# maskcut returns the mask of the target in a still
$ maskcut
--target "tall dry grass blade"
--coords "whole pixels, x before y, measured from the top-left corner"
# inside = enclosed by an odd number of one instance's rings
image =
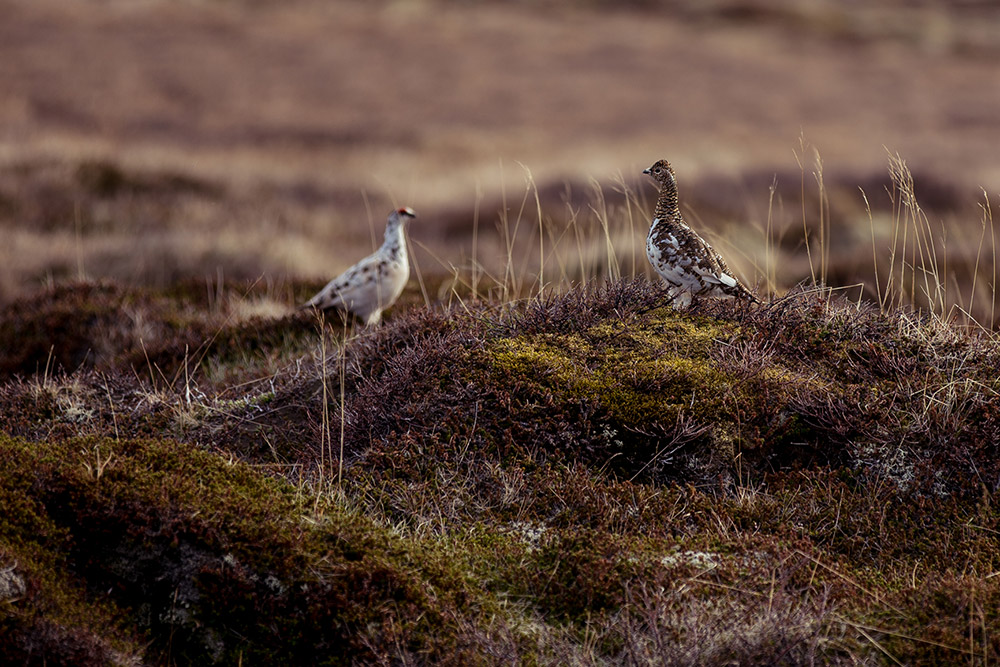
[[[372,251],[373,250],[377,249],[380,245],[378,241],[371,204],[366,190],[362,189],[361,193],[365,209],[369,227]]]
[[[120,440],[119,429],[116,408],[111,392],[106,374],[101,373],[101,378],[103,381],[107,399],[111,412],[116,444]]]
[[[316,497],[316,503],[319,502],[320,491],[324,486],[325,472],[327,467],[326,454],[330,437],[329,391],[328,384],[327,360],[326,322],[324,314],[320,311],[316,314],[320,338],[320,365],[322,396],[320,448],[319,482]]]
[[[431,302],[426,287],[416,254],[413,251],[412,243],[407,235],[404,239],[407,247],[407,251],[421,292],[425,307],[430,308]]]
[[[820,283],[826,286],[828,279],[830,248],[830,234],[829,195],[825,185],[823,162],[818,150],[813,147],[813,156],[815,168],[813,175],[817,183],[819,199],[819,243],[820,265]]]
[[[988,195],[984,188],[983,193],[984,201],[980,203],[980,207],[983,213],[983,226],[990,228],[991,248],[991,271],[989,287],[990,291],[989,326],[991,329],[996,326],[996,317],[995,312],[996,308],[997,278],[997,255],[996,232],[993,222],[992,211]]]
[[[346,374],[346,346],[348,341],[347,334],[347,319],[343,317],[342,324],[342,338],[343,342],[340,351],[338,362],[338,369],[340,390],[339,395],[340,421],[338,465],[337,472],[337,486],[338,492],[343,493],[343,479],[344,457],[346,426],[346,398],[345,394]]]
[[[896,273],[896,259],[898,251],[899,233],[898,203],[895,188],[885,188],[890,200],[890,217],[892,229],[892,238],[889,248],[888,268],[883,301],[880,305],[881,312],[885,312],[888,306],[892,305],[896,283],[902,284],[902,277],[897,282]]]
[[[969,313],[974,313],[975,302],[977,291],[980,268],[980,264],[982,256],[982,252],[986,236],[986,227],[987,221],[985,215],[982,220],[980,239],[977,246],[976,259],[972,273],[972,284],[970,290],[968,309]]]
[[[477,182],[474,206],[473,219],[472,245],[471,258],[471,292],[473,299],[477,300],[480,298],[479,291],[479,286],[480,270],[478,256],[479,222],[480,214],[480,208],[483,197],[483,192],[481,184]]]
[[[586,287],[589,277],[586,270],[584,270],[584,230],[582,230],[579,217],[580,212],[579,209],[574,208],[570,197],[566,197],[565,205],[569,215],[567,222],[567,232],[572,229],[579,265],[581,269],[579,278],[582,286]]]
[[[804,139],[804,135],[800,134],[798,151],[793,149],[793,154],[800,170],[800,191],[801,215],[804,245],[806,250],[810,273],[811,281],[813,286],[817,286],[817,278],[815,265],[813,259],[806,213],[806,199],[805,176],[806,170],[804,160],[808,145]]]
[[[890,153],[889,171],[892,184],[890,194],[892,206],[894,234],[891,257],[891,261],[894,266],[897,253],[900,255],[898,284],[894,307],[899,310],[906,304],[906,255],[910,230],[909,219],[909,209],[906,204],[905,199],[906,186],[905,181],[906,174],[900,173],[896,161]],[[911,279],[910,293],[911,297],[915,292],[914,280]],[[898,238],[901,229],[903,239]],[[912,259],[910,265],[912,267]]]
[[[908,250],[909,258],[909,298],[914,306],[919,308],[921,304],[917,300],[918,291],[923,293],[929,312],[941,318],[946,317],[948,312],[947,283],[947,271],[938,260],[938,245],[942,245],[942,254],[946,249],[946,237],[937,242],[929,220],[917,201],[912,174],[902,157],[897,153],[889,156],[889,169],[893,192],[894,208],[902,219],[903,233],[902,249],[904,260],[901,264],[901,286],[906,284],[904,272],[907,265],[905,258]],[[905,306],[905,289],[901,289],[897,302],[898,307]],[[912,235],[912,243],[907,250],[907,244]]]
[[[512,230],[510,222],[506,183],[503,171],[503,163],[501,159],[500,167],[501,209],[497,223],[499,229],[501,233],[506,254],[506,258],[501,286],[501,296],[504,303],[512,301],[519,292],[519,286],[515,284],[516,276],[514,269],[514,242],[517,234],[519,217]]]
[[[635,230],[633,209],[638,202],[635,194],[629,186],[620,170],[616,172],[613,182],[615,187],[615,191],[622,195],[625,207],[625,215],[628,225],[628,234],[627,238],[631,239],[635,238]],[[632,244],[630,248],[630,270],[629,277],[634,279],[637,273],[636,244]]]
[[[620,270],[613,242],[611,237],[608,210],[602,187],[598,181],[591,179],[591,187],[594,197],[593,202],[590,206],[590,210],[594,213],[600,225],[604,240],[607,269],[607,277],[616,281],[620,276]]]
[[[575,218],[576,213],[573,209],[570,200],[569,186],[567,186],[565,201],[569,215],[561,231],[557,231],[556,226],[551,219],[545,229],[549,238],[549,252],[548,257],[550,261],[554,258],[559,270],[559,282],[555,287],[560,290],[572,285],[574,281],[563,247],[566,237],[577,231],[575,227],[576,223]]]
[[[767,291],[771,294],[775,294],[777,290],[777,283],[776,266],[774,244],[775,244],[773,223],[774,201],[775,194],[777,190],[777,175],[775,175],[769,188],[769,193],[767,215],[765,227],[765,263],[764,267],[765,281]]]
[[[543,296],[545,288],[545,278],[544,274],[545,264],[545,250],[544,243],[545,235],[543,215],[537,185],[529,168],[522,163],[518,162],[525,174],[526,186],[526,196],[529,192],[533,197],[535,204],[535,209],[538,226],[538,255],[539,259],[538,268],[538,272],[536,280],[537,288],[537,296]]]
[[[880,279],[878,265],[878,251],[876,239],[874,219],[869,201],[866,194],[863,189],[859,187],[864,203],[869,222],[872,244],[873,273],[875,281],[877,299],[879,304],[880,313],[885,314],[885,306]]]
[[[74,220],[75,248],[77,268],[77,280],[82,281],[86,280],[86,274],[84,266],[84,256],[82,238],[82,227],[81,204],[79,200],[74,201]]]

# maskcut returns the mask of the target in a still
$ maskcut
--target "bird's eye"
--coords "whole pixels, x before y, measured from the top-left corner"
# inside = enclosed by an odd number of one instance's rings
[[[662,168],[658,167],[657,166],[654,170],[655,173],[660,173],[662,172]]]

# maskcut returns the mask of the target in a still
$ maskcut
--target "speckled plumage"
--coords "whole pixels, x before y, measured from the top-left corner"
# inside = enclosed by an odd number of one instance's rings
[[[756,302],[755,297],[734,275],[720,255],[703,239],[685,223],[679,209],[676,179],[672,168],[666,160],[661,160],[642,172],[651,176],[660,186],[659,195],[652,222],[647,239],[647,256],[656,273],[667,283],[676,304],[687,305],[694,296],[705,296],[717,298],[745,298]]]
[[[379,323],[383,311],[394,303],[401,293],[409,277],[409,265],[405,237],[405,227],[408,220],[417,217],[411,208],[400,208],[389,215],[383,244],[375,253],[363,259],[332,280],[301,308],[334,309],[351,313],[370,326]]]

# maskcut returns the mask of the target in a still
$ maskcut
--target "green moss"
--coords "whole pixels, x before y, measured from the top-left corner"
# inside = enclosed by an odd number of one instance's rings
[[[673,422],[683,410],[707,419],[719,419],[722,406],[721,399],[729,389],[728,379],[713,366],[708,356],[710,342],[722,332],[718,326],[702,325],[670,317],[630,327],[619,322],[599,324],[578,334],[543,334],[497,339],[485,352],[498,382],[507,378],[530,379],[541,390],[552,392],[566,400],[591,400],[600,405],[615,422],[641,429],[653,423]]]
[[[327,501],[305,498],[286,483],[260,475],[246,465],[227,462],[192,446],[170,441],[77,440],[60,443],[35,443],[0,437],[5,506],[18,511],[0,516],[0,545],[31,583],[30,599],[23,606],[46,611],[47,619],[68,619],[96,637],[109,634],[110,620],[127,611],[131,623],[125,635],[133,650],[147,634],[152,640],[149,656],[165,650],[181,661],[257,659],[314,659],[325,645],[339,657],[367,655],[357,633],[393,623],[414,651],[448,650],[429,630],[444,614],[469,613],[466,583],[447,569],[426,566],[435,559],[414,552],[368,521]]]
[[[0,481],[0,504],[4,509],[0,522],[0,570],[10,584],[0,586],[15,597],[0,599],[0,623],[7,640],[0,641],[0,657],[5,664],[21,663],[33,659],[74,662],[109,661],[113,651],[123,655],[140,655],[142,636],[119,627],[120,612],[112,602],[99,596],[88,595],[85,582],[73,572],[73,560],[67,555],[73,544],[73,532],[54,519],[37,493],[37,485],[42,472],[32,444],[9,440],[0,436],[0,465],[3,471]],[[44,638],[43,644],[32,649]]]

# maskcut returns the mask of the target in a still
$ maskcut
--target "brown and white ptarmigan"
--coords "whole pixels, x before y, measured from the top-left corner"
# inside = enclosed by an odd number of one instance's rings
[[[756,298],[734,275],[720,255],[703,239],[684,222],[678,206],[678,191],[674,172],[667,160],[660,160],[642,172],[651,176],[660,186],[659,195],[646,244],[647,256],[656,273],[668,284],[674,303],[680,306],[688,306],[694,296],[704,296],[717,298],[743,298],[756,302]]]
[[[383,310],[392,305],[400,295],[409,277],[409,264],[405,236],[406,221],[416,217],[415,211],[407,207],[398,209],[389,215],[382,246],[373,254],[365,258],[328,283],[325,287],[301,307],[302,309],[315,308],[321,310],[334,309],[352,314],[369,326],[376,324],[380,321]]]

